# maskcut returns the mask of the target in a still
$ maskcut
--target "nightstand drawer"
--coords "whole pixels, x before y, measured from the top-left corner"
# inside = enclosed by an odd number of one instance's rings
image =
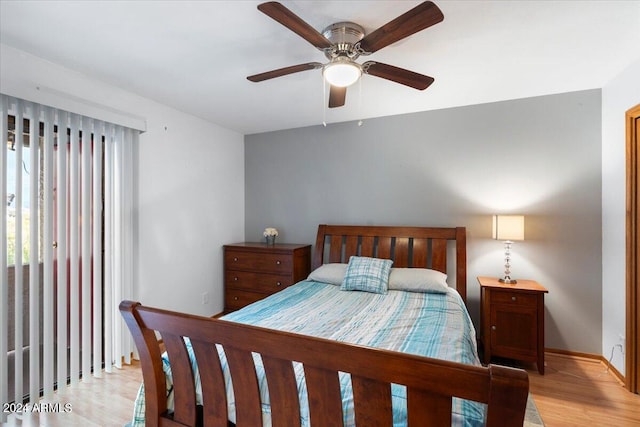
[[[262,292],[270,294],[278,291],[293,284],[291,276],[271,274],[267,273],[257,273],[246,271],[227,270],[225,273],[225,286],[244,289],[257,292]]]
[[[526,306],[535,307],[537,303],[537,299],[536,295],[522,293],[522,292],[501,291],[491,290],[491,297],[492,303],[497,304],[510,304],[522,306]]]
[[[226,268],[231,269],[249,270],[254,271],[287,274],[291,272],[293,264],[291,254],[253,253],[230,250],[225,252],[225,258],[224,260]]]

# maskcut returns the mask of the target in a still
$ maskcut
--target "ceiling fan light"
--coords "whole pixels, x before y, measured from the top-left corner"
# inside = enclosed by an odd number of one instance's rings
[[[323,69],[323,75],[325,79],[330,85],[338,87],[346,87],[351,85],[358,81],[362,74],[361,66],[347,59],[337,59],[326,65]]]

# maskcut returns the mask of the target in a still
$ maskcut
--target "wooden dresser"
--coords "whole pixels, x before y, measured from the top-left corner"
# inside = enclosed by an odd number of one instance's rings
[[[306,279],[310,272],[311,245],[293,244],[282,244],[268,245],[264,243],[249,242],[224,245],[225,313],[237,310],[247,305],[266,297],[302,280]]]
[[[525,361],[536,362],[539,373],[544,375],[544,294],[549,291],[538,283],[532,280],[518,280],[516,284],[506,284],[499,282],[497,278],[483,277],[477,277],[481,288],[481,339],[484,349],[484,363],[489,363],[492,356],[496,356]]]

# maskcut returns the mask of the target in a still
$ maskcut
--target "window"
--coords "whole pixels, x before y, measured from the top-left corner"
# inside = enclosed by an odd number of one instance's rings
[[[30,145],[29,134],[24,134],[21,147],[16,149],[17,142],[15,126],[15,116],[11,115],[8,117],[7,154],[7,216],[6,220],[8,263],[9,267],[16,264],[16,235],[19,237],[22,255],[21,264],[29,264],[32,258],[31,249],[31,203],[37,201],[39,209],[35,209],[35,212],[42,212],[42,192],[35,190],[35,198],[30,197],[32,183],[39,183],[43,181],[42,169],[38,165],[42,160],[36,157],[34,165],[33,152],[38,156],[41,149],[32,150]],[[21,225],[20,230],[16,230],[16,213],[22,214],[19,217]],[[42,261],[42,252],[37,250],[37,257],[33,258],[38,262]],[[29,119],[24,119],[23,128],[29,130]],[[42,214],[34,219],[38,225],[42,223]],[[36,143],[41,147],[42,138],[38,137]],[[38,234],[37,247],[41,247],[41,240]],[[31,179],[31,174],[36,174],[35,181]],[[20,170],[19,180],[16,168]],[[18,179],[20,183],[20,191],[18,191]]]

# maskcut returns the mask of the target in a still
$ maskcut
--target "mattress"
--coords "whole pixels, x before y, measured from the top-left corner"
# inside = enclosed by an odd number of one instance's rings
[[[450,288],[447,293],[423,293],[389,290],[386,295],[355,291],[341,291],[339,286],[311,281],[303,281],[265,299],[222,317],[226,320],[357,344],[480,366],[476,345],[474,328],[462,299],[454,289]],[[485,404],[454,398],[452,404],[452,426],[483,426]],[[402,386],[392,384],[392,398],[394,426],[406,426],[406,389]],[[340,373],[340,379],[343,402],[344,426],[354,426],[353,401],[349,374]],[[271,426],[268,392],[260,357],[256,354],[254,358],[260,385],[264,426]],[[299,364],[294,364],[300,398],[301,425],[309,426],[309,417],[303,367]],[[235,406],[232,386],[223,349],[218,348],[227,386],[229,420],[235,422]],[[133,422],[134,426],[144,426],[144,394],[142,385],[136,400]],[[196,378],[196,389],[198,404],[202,401],[197,367],[190,344],[186,339],[187,346]],[[165,353],[163,357],[164,368],[167,375],[168,403],[170,409],[172,404],[171,369]]]

